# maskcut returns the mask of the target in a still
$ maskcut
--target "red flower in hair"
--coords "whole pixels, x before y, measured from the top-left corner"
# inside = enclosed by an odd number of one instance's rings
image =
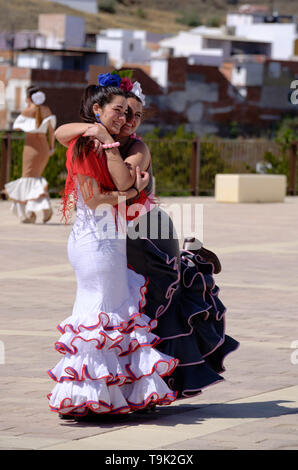
[[[123,77],[121,81],[120,87],[124,92],[128,92],[132,90],[133,86],[132,82],[131,82],[130,78],[126,77]]]

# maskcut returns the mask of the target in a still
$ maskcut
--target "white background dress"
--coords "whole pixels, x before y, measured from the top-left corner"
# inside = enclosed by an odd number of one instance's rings
[[[40,175],[37,178],[34,172],[34,176],[28,176],[19,178],[6,184],[5,187],[6,192],[12,201],[12,210],[21,220],[29,216],[31,212],[36,212],[49,209],[51,208],[50,201],[48,194],[48,184],[45,178]],[[46,134],[50,123],[54,129],[56,125],[56,118],[53,114],[43,119],[43,120],[38,128],[36,128],[35,118],[19,115],[13,125],[13,129],[19,129],[23,131],[27,134]],[[43,155],[38,158],[38,162],[32,162],[32,166],[40,163],[40,158],[47,161],[49,155]]]

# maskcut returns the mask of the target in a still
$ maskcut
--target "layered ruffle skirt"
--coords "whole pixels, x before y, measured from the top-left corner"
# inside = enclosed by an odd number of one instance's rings
[[[5,190],[8,196],[12,201],[11,209],[15,215],[21,219],[28,217],[32,212],[36,213],[40,211],[50,209],[51,205],[48,193],[48,184],[45,178],[41,177],[23,177],[5,184]]]
[[[219,287],[215,284],[214,273],[214,266],[198,255],[189,251],[179,250],[179,246],[172,221],[165,212],[157,207],[152,214],[147,213],[147,232],[142,234],[142,238],[127,237],[127,251],[128,263],[140,274],[147,275],[149,280],[147,296],[148,301],[145,307],[145,312],[147,316],[158,321],[155,332],[161,339],[156,348],[161,352],[179,359],[179,364],[171,376],[165,379],[170,388],[178,392],[177,398],[184,398],[199,394],[202,389],[225,380],[221,374],[226,370],[223,363],[225,357],[238,348],[239,343],[226,333],[226,309],[219,297]],[[169,236],[166,240],[155,235],[162,232],[160,229],[162,224],[169,224]],[[132,234],[139,228],[135,225],[131,230]],[[152,220],[155,228],[150,231],[152,227]],[[154,238],[150,237],[151,233],[155,234]]]

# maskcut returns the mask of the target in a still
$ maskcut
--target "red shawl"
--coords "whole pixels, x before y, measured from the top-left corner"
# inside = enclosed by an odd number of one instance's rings
[[[67,173],[68,171],[64,192],[62,197],[63,209],[62,207],[63,217],[66,223],[70,220],[72,211],[78,199],[77,190],[78,180],[77,175],[79,174],[83,176],[94,178],[97,182],[100,192],[105,193],[112,191],[117,191],[107,166],[107,158],[104,151],[99,157],[91,148],[85,158],[77,158],[73,162],[73,148],[77,139],[73,139],[70,143],[66,153],[67,159],[66,163]],[[144,190],[140,192],[139,197],[134,199],[134,202],[143,205],[148,198]],[[139,216],[138,212],[132,216],[127,214],[128,207],[126,207],[126,216],[127,220],[132,220]],[[118,205],[114,207],[118,213]],[[92,190],[90,186],[91,194],[92,196]]]

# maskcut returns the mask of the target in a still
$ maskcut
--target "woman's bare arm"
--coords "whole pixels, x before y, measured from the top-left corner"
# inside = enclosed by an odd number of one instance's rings
[[[97,192],[98,187],[95,179],[90,179],[83,182],[80,186],[81,191],[86,205],[91,209],[94,210],[100,205],[105,204],[109,204],[113,206],[117,205],[119,201],[118,197],[123,197],[127,200],[134,198],[137,194],[136,189],[132,188],[126,191],[112,191],[105,193]]]
[[[136,173],[135,168],[129,169],[122,159],[121,155],[117,147],[113,147],[111,148],[105,148],[107,159],[107,165],[112,178],[114,183],[116,187],[119,191],[125,191],[133,186],[136,178]],[[100,124],[96,124],[86,130],[87,131],[82,135],[91,137],[99,140],[103,144],[111,144],[116,143],[112,137],[104,126]]]
[[[129,152],[124,161],[127,165],[128,164],[131,169],[136,168],[136,166],[139,166],[143,171],[147,170],[151,162],[151,155],[148,147],[144,142],[140,141],[136,141],[135,144],[131,147]]]
[[[93,126],[93,124],[83,123],[68,123],[70,124],[65,124],[58,127],[55,132],[55,136],[56,138],[63,146],[68,147],[71,141],[75,138],[85,133],[90,126]]]
[[[81,190],[84,200],[86,204],[90,209],[95,210],[98,206],[102,204],[106,204],[117,205],[119,201],[118,198],[119,196],[123,197],[127,200],[137,197],[137,190],[140,191],[139,192],[147,186],[149,179],[149,173],[141,171],[137,166],[136,171],[136,188],[131,188],[126,191],[113,191],[106,193],[101,193],[98,187],[97,181],[93,178],[85,177],[78,175],[79,177],[80,191]]]
[[[50,150],[52,151],[54,150],[55,142],[55,134],[54,129],[51,123],[49,123],[48,131],[49,133],[49,142]]]
[[[72,140],[80,135],[93,137],[104,144],[109,144],[115,142],[104,126],[100,124],[78,123],[71,123],[60,126],[56,131],[55,134],[56,139],[67,148]],[[110,149],[106,149],[107,161],[108,168],[116,188],[121,191],[125,191],[133,186],[136,177],[135,172],[135,167],[130,171],[126,165],[125,165],[117,148],[112,148]]]

